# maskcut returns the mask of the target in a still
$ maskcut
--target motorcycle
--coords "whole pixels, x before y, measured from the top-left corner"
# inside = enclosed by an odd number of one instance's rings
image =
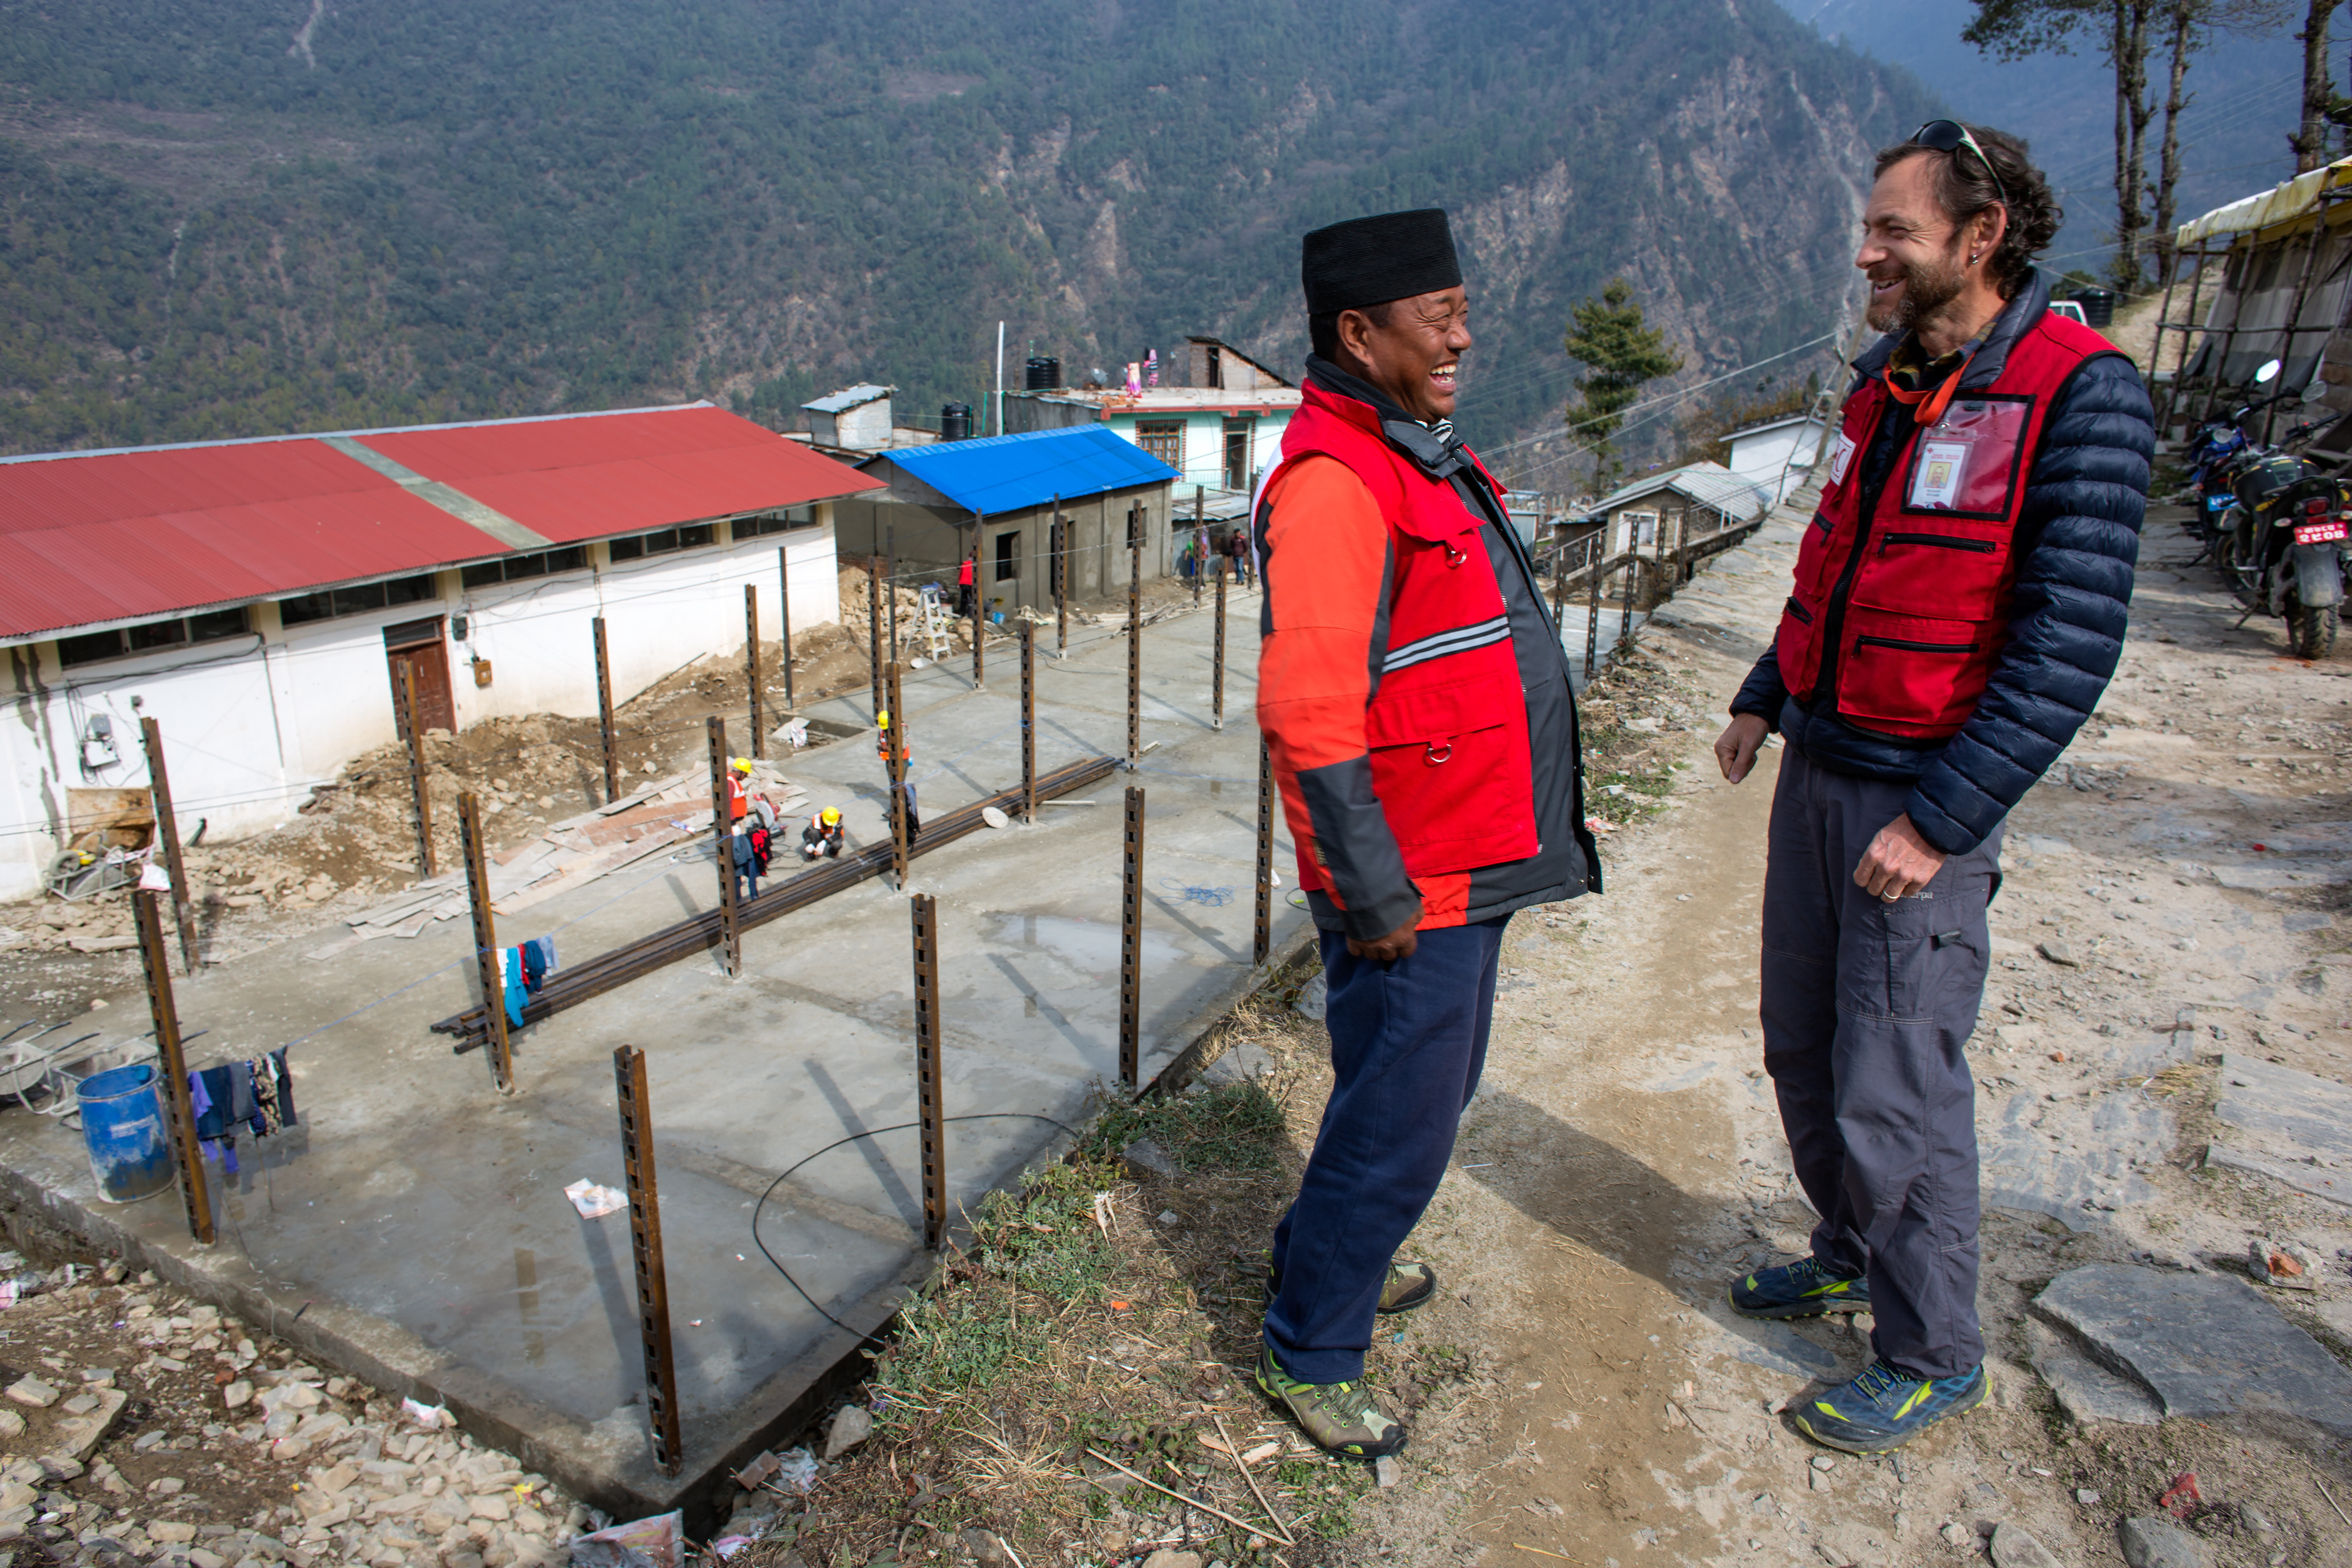
[[[2352,482],[2325,472],[2294,447],[2341,417],[2333,416],[2294,427],[2275,448],[2248,447],[2216,465],[2213,478],[2231,499],[2216,521],[2219,568],[2250,614],[2281,615],[2287,623],[2290,650],[2297,658],[2322,659],[2333,650],[2345,596],[2345,542],[2352,531]],[[2281,365],[2273,359],[2255,374],[2258,384],[2275,379]],[[2233,426],[2253,409],[2286,399],[2284,393],[2238,412]],[[2315,401],[2316,386],[2297,394],[2306,404]]]

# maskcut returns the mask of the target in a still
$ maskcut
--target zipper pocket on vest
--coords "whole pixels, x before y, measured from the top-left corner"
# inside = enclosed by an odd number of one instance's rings
[[[1814,617],[1795,597],[1791,596],[1787,600],[1786,610],[1801,623],[1808,625],[1812,624]]]
[[[1918,544],[1983,553],[1993,553],[1998,546],[1992,542],[1934,533],[1904,532],[1882,534],[1879,553],[1884,555],[1890,545],[1897,543]]]
[[[1873,647],[1904,651],[1968,655],[1977,653],[1979,644],[1937,643],[1861,635],[1856,640],[1856,647]]]

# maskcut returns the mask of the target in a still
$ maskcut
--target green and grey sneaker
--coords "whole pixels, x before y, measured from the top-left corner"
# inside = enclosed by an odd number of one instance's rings
[[[1269,1348],[1263,1346],[1255,1382],[1271,1401],[1286,1409],[1309,1438],[1328,1452],[1355,1458],[1374,1459],[1399,1452],[1406,1441],[1406,1428],[1381,1411],[1361,1382],[1314,1384],[1296,1381],[1282,1370]]]
[[[1734,1310],[1751,1319],[1785,1320],[1819,1316],[1832,1312],[1867,1312],[1872,1310],[1867,1276],[1843,1277],[1810,1255],[1795,1262],[1749,1273],[1731,1287],[1727,1297]]]
[[[1438,1285],[1433,1267],[1421,1261],[1390,1265],[1376,1311],[1381,1314],[1398,1314],[1412,1310],[1433,1299]],[[1268,1262],[1265,1266],[1265,1294],[1269,1305],[1279,1291],[1279,1272]]]

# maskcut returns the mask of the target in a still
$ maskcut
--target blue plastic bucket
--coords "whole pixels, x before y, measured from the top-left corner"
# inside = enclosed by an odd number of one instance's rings
[[[130,1203],[151,1196],[172,1186],[174,1181],[156,1070],[152,1064],[136,1064],[100,1072],[79,1082],[78,1101],[87,1149],[100,1197],[111,1203]]]

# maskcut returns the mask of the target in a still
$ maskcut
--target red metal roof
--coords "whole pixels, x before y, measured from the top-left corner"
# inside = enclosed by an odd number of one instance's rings
[[[315,437],[291,437],[0,461],[0,637],[24,637],[172,614],[514,553],[504,544]],[[566,543],[880,489],[878,482],[714,406],[692,407],[359,434],[354,438],[422,476],[446,483],[552,541]]]

